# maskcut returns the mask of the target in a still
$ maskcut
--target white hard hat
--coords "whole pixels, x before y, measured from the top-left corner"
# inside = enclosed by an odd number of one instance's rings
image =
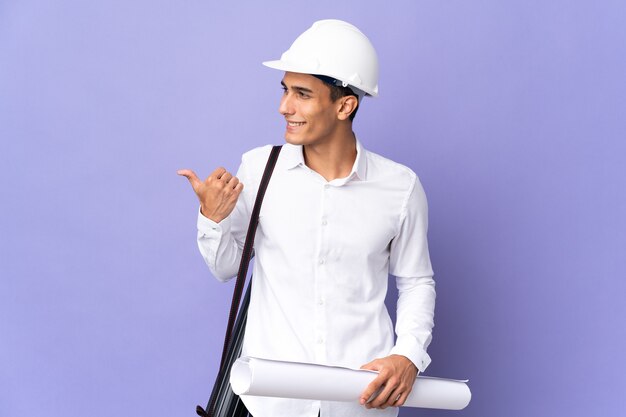
[[[378,60],[376,52],[368,38],[356,27],[346,22],[339,20],[322,20],[316,22],[296,39],[288,50],[282,54],[280,60],[262,62],[264,66],[289,72],[293,72],[330,77],[339,81],[337,84],[352,88],[360,97],[365,94],[376,97],[378,93]]]

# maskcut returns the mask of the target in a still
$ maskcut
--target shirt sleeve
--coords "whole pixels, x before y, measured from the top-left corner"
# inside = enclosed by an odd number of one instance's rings
[[[427,242],[428,212],[426,197],[418,178],[416,177],[402,210],[400,228],[399,232],[391,243],[390,254],[390,273],[396,277],[396,283],[399,294],[397,304],[396,333],[397,337],[396,342],[390,353],[402,355],[411,360],[422,373],[430,363],[431,359],[426,350],[432,340],[432,329],[434,325],[434,310],[436,294]]]
[[[237,274],[242,254],[245,237],[251,212],[250,205],[250,199],[254,194],[256,186],[248,174],[245,159],[244,157],[236,175],[244,187],[239,197],[234,210],[228,217],[217,223],[207,218],[198,210],[197,230],[197,241],[199,250],[211,272],[219,281],[226,282]]]

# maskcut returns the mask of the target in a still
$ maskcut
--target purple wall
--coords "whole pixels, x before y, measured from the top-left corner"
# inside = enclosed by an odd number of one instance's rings
[[[359,2],[231,2],[229,7],[206,1],[7,1],[0,3],[0,407],[0,416],[19,417],[35,413],[53,417],[154,415],[171,416],[193,415],[195,405],[206,401],[215,374],[232,285],[220,285],[207,271],[194,243],[197,202],[188,184],[174,172],[186,166],[205,176],[219,164],[236,170],[241,152],[262,144],[282,142],[283,123],[277,112],[281,73],[260,66],[262,60],[276,57],[315,20],[332,17],[345,19],[362,28],[378,49],[381,61],[380,98],[364,103],[354,127],[365,146],[410,166],[419,174],[429,197],[431,221],[430,242],[439,293],[430,374],[471,379],[474,401],[462,412],[405,409],[401,416],[613,416],[626,414],[625,318],[626,272],[626,145],[626,4],[621,1],[488,1],[392,2],[381,8]]]

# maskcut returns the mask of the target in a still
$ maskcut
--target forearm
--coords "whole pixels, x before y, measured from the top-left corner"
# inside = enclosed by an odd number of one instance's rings
[[[427,353],[427,349],[432,339],[432,330],[434,326],[434,311],[436,294],[435,289],[435,283],[431,275],[422,277],[412,278],[397,277],[396,281],[399,293],[397,305],[396,330],[397,337],[396,344],[389,354],[397,354],[405,356],[411,360],[422,373],[432,360]]]
[[[214,222],[199,213],[198,218],[198,228],[197,241],[198,247],[202,256],[213,275],[219,280],[223,282],[227,281],[237,274],[242,254],[242,247],[235,238],[231,230],[231,224],[232,220],[229,216],[219,223]]]

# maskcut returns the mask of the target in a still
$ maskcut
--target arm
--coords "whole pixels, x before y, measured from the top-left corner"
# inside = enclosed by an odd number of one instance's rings
[[[420,371],[424,371],[431,361],[426,350],[432,338],[432,329],[434,325],[435,285],[427,244],[427,201],[419,180],[416,178],[402,213],[400,231],[392,242],[390,252],[390,272],[396,276],[396,283],[399,293],[397,308],[396,330],[397,340],[388,357],[377,359],[367,364],[361,368],[379,371],[379,375],[366,389],[361,396],[361,403],[368,408],[385,408],[389,406],[401,406],[409,395],[415,378]],[[385,386],[379,395],[369,403],[365,402],[383,385]]]
[[[214,276],[221,281],[226,281],[236,275],[238,269],[249,216],[247,194],[243,187],[243,181],[248,182],[244,170],[243,162],[236,177],[220,167],[215,171],[204,181],[199,180],[193,171],[181,169],[178,173],[188,178],[200,201],[200,207],[197,224],[198,229],[197,240],[199,250]]]

